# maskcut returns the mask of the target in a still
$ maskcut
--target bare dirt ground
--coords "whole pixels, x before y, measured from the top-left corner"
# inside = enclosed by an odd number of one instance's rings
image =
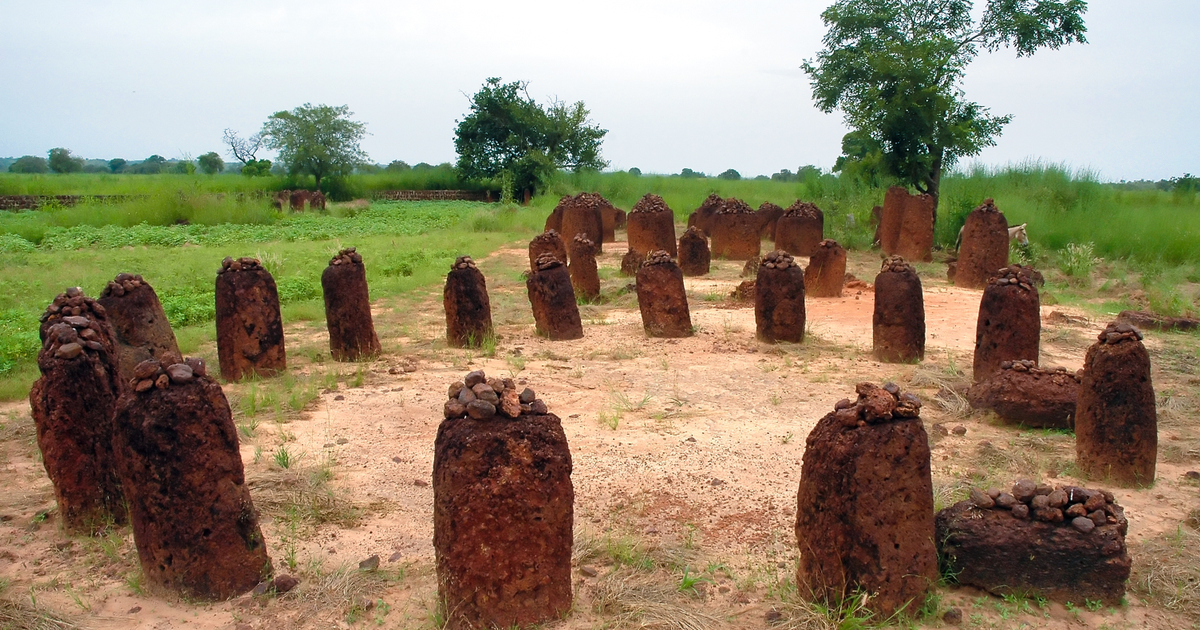
[[[324,324],[305,322],[288,328],[289,360],[298,379],[280,397],[308,386],[320,390],[300,413],[251,416],[246,402],[252,383],[225,387],[241,422],[243,458],[276,572],[298,575],[301,586],[282,597],[241,597],[221,603],[193,602],[151,591],[143,584],[128,528],[97,539],[68,538],[57,530],[52,489],[40,463],[27,404],[8,404],[0,440],[0,588],[11,618],[56,618],[83,628],[413,628],[438,626],[432,543],[432,447],[448,385],[475,368],[532,386],[563,421],[574,459],[576,608],[556,628],[646,627],[693,628],[837,627],[828,618],[799,603],[795,595],[795,503],[806,434],[859,381],[893,381],[922,397],[939,508],[965,497],[966,484],[1005,485],[1020,477],[1076,483],[1072,435],[1003,425],[991,414],[971,412],[960,398],[970,367],[980,292],[946,285],[943,265],[922,265],[928,333],[926,361],[919,365],[880,364],[870,357],[872,293],[852,290],[841,299],[808,299],[808,336],[803,344],[766,345],[755,341],[753,307],[728,299],[744,263],[718,260],[709,277],[687,279],[695,336],[682,340],[649,339],[643,333],[634,295],[621,289],[632,280],[617,275],[624,243],[606,244],[601,259],[605,303],[582,306],[586,337],[557,343],[535,336],[521,275],[528,261],[521,243],[479,261],[489,283],[499,340],[494,351],[447,349],[440,288],[375,304],[385,356],[370,364],[336,366],[321,358]],[[1195,423],[1200,380],[1197,336],[1148,333],[1160,411],[1158,482],[1151,490],[1115,490],[1130,520],[1128,543],[1136,565],[1125,607],[994,597],[971,588],[941,586],[926,616],[905,625],[940,628],[944,611],[957,606],[969,628],[1196,628],[1198,483],[1184,476],[1200,459],[1200,432]],[[1042,364],[1079,369],[1087,347],[1107,322],[1077,308],[1043,307]],[[850,272],[870,282],[879,267],[877,252],[851,252]],[[379,569],[360,572],[359,562],[377,554]]]

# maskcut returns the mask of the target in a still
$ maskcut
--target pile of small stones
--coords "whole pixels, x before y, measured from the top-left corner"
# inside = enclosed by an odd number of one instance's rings
[[[545,402],[537,398],[533,390],[527,387],[520,391],[512,379],[487,378],[484,371],[476,370],[467,374],[463,381],[458,381],[450,385],[448,392],[448,400],[444,406],[444,416],[448,419],[468,416],[476,420],[485,420],[493,418],[498,415],[509,418],[518,418],[522,413],[540,415],[548,414],[548,408]]]
[[[183,361],[164,366],[162,362],[152,359],[141,362],[135,367],[134,376],[129,383],[129,387],[136,392],[141,393],[148,391],[153,388],[166,389],[172,384],[179,385],[189,383],[196,377],[207,375],[205,363],[202,358],[188,358]]]
[[[915,418],[919,417],[922,402],[915,395],[901,391],[898,385],[890,382],[880,386],[866,382],[856,385],[857,402],[845,398],[835,404],[835,416],[845,427],[860,427],[869,424],[879,424],[894,420]]]
[[[891,272],[900,273],[914,269],[903,257],[894,255],[886,258],[883,262],[881,268],[881,272]]]
[[[1078,384],[1082,378],[1080,374],[1070,372],[1064,367],[1046,368],[1048,369],[1039,368],[1035,361],[1028,360],[1016,360],[1012,361],[1003,361],[1000,365],[1000,369],[1010,369],[1017,372],[1027,372],[1035,374],[1042,374],[1054,377],[1060,376],[1074,379]]]
[[[330,265],[357,264],[362,264],[362,256],[356,252],[356,247],[349,247],[342,250],[330,260]]]
[[[799,216],[811,218],[817,218],[823,215],[816,205],[810,202],[804,202],[798,200],[785,210],[785,216]]]
[[[461,256],[456,259],[451,268],[452,270],[459,269],[477,269],[477,265],[470,256]],[[554,257],[549,254],[544,254],[542,256],[549,256]],[[541,257],[537,260],[541,262]],[[539,264],[539,269],[543,268]]]
[[[109,281],[102,293],[100,298],[106,298],[110,296],[115,296],[119,297],[144,285],[145,281],[141,275],[133,275],[126,273],[119,273],[113,281]]]
[[[660,196],[653,194],[648,194],[639,199],[629,212],[631,213],[656,212],[669,212],[669,208]]]
[[[226,256],[222,262],[222,266],[216,273],[221,274],[228,272],[234,272],[244,270],[251,270],[261,268],[261,264],[258,259],[251,257],[243,257],[236,259]]]
[[[1052,487],[1046,484],[1037,484],[1030,480],[1018,480],[1008,492],[995,488],[983,491],[973,487],[970,491],[970,501],[979,509],[1009,509],[1014,519],[1030,519],[1052,523],[1061,523],[1065,521],[1082,533],[1089,533],[1099,526],[1109,524],[1118,524],[1124,517],[1115,502],[1114,494],[1106,490],[1093,490],[1072,486]]]
[[[716,214],[754,214],[755,212],[747,203],[739,199],[731,197],[724,200],[720,207],[716,210]]]
[[[542,271],[562,266],[564,263],[551,253],[542,253],[536,260],[537,270]]]
[[[102,317],[106,317],[106,311],[101,305],[86,297],[80,287],[72,287],[56,297],[40,318],[40,322],[44,324],[51,321],[71,316],[88,315],[92,313]]]
[[[599,209],[612,207],[611,203],[601,195],[596,193],[583,192],[573,196],[564,196],[560,199],[559,206],[564,206],[568,205],[576,207],[581,207]]]
[[[1106,328],[1098,337],[1099,342],[1105,344],[1116,344],[1128,339],[1140,341],[1144,338],[1142,333],[1135,327],[1128,323],[1117,321],[1109,324]]]
[[[60,344],[55,352],[55,356],[60,359],[73,359],[81,355],[85,348],[92,351],[100,351],[103,347],[99,340],[101,335],[91,325],[91,319],[85,315],[67,315],[62,317],[60,322],[54,324],[48,329],[47,340]],[[95,304],[95,308],[102,309],[101,305]]]
[[[595,243],[584,234],[576,234],[573,240],[576,245],[583,245],[587,247],[594,247]]]
[[[648,266],[666,264],[672,262],[670,254],[664,250],[656,250],[649,253],[646,258],[642,263],[643,267]]]
[[[997,277],[991,278],[988,283],[995,285],[1018,285],[1027,291],[1033,290],[1033,280],[1030,276],[1027,269],[1019,265],[1014,264],[997,271]]]
[[[783,251],[776,250],[769,253],[761,259],[761,267],[768,269],[786,269],[792,266],[798,266],[795,262],[793,256]]]

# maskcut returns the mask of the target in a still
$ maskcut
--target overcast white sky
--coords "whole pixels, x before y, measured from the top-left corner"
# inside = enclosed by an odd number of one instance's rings
[[[141,159],[155,153],[171,158],[222,150],[221,133],[227,127],[253,134],[271,113],[308,102],[348,106],[371,133],[363,145],[374,161],[454,162],[453,129],[468,109],[468,97],[490,76],[529,81],[535,99],[584,100],[597,124],[609,130],[602,152],[613,168],[673,173],[686,167],[714,174],[731,167],[750,177],[810,163],[829,168],[838,155],[844,128],[839,114],[823,114],[813,107],[808,80],[798,66],[819,51],[824,30],[819,14],[832,0],[765,2],[621,0],[581,3],[554,1],[228,1],[180,2],[0,0],[0,156],[41,155],[59,145],[85,157]],[[1104,179],[1158,179],[1200,170],[1200,3],[1195,0],[1092,0],[1086,18],[1089,42],[1019,60],[1010,50],[981,56],[968,71],[966,95],[998,113],[1015,115],[997,144],[977,158],[992,166],[1032,158],[1096,170]]]

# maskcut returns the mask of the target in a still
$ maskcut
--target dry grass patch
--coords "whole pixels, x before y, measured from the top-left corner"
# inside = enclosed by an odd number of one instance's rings
[[[611,572],[598,580],[596,584],[587,589],[594,613],[605,618],[604,627],[674,630],[704,630],[728,626],[719,618],[698,610],[695,600],[684,594],[676,583],[661,572],[645,573],[627,568]]]
[[[1175,532],[1163,534],[1156,538],[1145,541],[1131,554],[1134,558],[1133,572],[1130,581],[1131,590],[1153,605],[1196,619],[1200,617],[1200,533],[1193,527],[1200,524],[1200,515],[1194,509],[1187,524],[1178,526]]]
[[[80,627],[55,614],[36,605],[0,598],[0,628],[7,630],[67,630],[76,629]]]

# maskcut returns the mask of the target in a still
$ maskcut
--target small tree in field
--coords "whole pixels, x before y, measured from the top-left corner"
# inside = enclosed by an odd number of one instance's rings
[[[108,166],[109,170],[113,173],[118,173],[124,170],[124,169],[127,164],[127,160],[120,158],[114,158],[108,161]]]
[[[319,190],[323,178],[348,176],[356,166],[367,161],[369,156],[358,145],[367,133],[365,124],[349,119],[352,114],[346,106],[311,105],[307,103],[290,111],[280,111],[272,115],[264,125],[261,135],[267,148],[279,150],[279,159],[286,167],[291,175],[313,175]]]
[[[817,58],[804,63],[818,108],[826,112],[841,110],[849,127],[878,144],[884,170],[902,182],[937,198],[943,171],[961,157],[975,155],[992,144],[1012,117],[991,115],[987,108],[966,100],[961,85],[966,68],[982,49],[995,51],[1003,47],[1014,48],[1018,57],[1030,55],[1042,48],[1056,49],[1072,42],[1086,42],[1083,17],[1087,4],[1082,0],[987,0],[979,19],[972,17],[973,0],[838,0],[821,14],[828,30]]]
[[[225,166],[223,158],[215,152],[210,152],[200,156],[197,160],[199,168],[203,173],[212,175],[222,172]]]
[[[19,158],[10,165],[8,170],[12,173],[43,174],[49,171],[47,159],[36,156],[31,156],[27,155]]]
[[[50,170],[56,173],[72,173],[82,171],[84,163],[83,159],[73,155],[69,149],[63,148],[53,148],[48,153],[48,166]]]

